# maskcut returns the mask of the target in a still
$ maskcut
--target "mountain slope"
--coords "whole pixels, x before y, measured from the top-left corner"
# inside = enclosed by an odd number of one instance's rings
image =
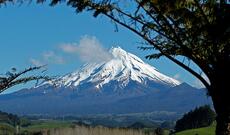
[[[87,64],[77,71],[60,77],[52,81],[56,84],[56,88],[49,82],[45,82],[36,87],[28,89],[24,89],[14,93],[0,96],[0,110],[8,111],[19,114],[37,114],[60,115],[96,114],[103,113],[132,113],[139,112],[162,111],[167,111],[182,112],[190,110],[192,107],[210,102],[205,98],[205,91],[200,91],[190,86],[180,82],[161,73],[155,68],[145,63],[138,57],[125,51],[119,47],[110,49],[111,57],[113,58],[105,62]],[[184,98],[188,95],[193,95],[188,98]]]
[[[81,84],[90,82],[96,84],[95,87],[98,88],[102,87],[106,84],[112,81],[117,81],[121,82],[120,86],[126,86],[129,82],[130,80],[135,81],[141,83],[145,83],[146,79],[162,84],[171,86],[175,86],[179,84],[180,84],[180,82],[174,79],[162,74],[155,68],[145,63],[139,58],[136,56],[125,51],[119,47],[115,48],[111,48],[110,52],[113,58],[108,61],[99,63],[89,64],[86,65],[81,69],[80,70],[67,75],[63,76],[56,80],[56,83],[60,86],[70,87],[69,86],[75,87],[81,85]]]

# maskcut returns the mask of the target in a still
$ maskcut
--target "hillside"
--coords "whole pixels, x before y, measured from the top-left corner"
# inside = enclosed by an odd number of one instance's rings
[[[212,126],[208,127],[200,128],[196,129],[192,129],[179,132],[174,135],[197,135],[195,134],[200,135],[215,135],[215,129],[216,125],[214,123]]]

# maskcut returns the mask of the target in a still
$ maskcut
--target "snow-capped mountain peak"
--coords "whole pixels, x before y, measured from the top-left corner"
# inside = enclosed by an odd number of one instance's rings
[[[180,82],[161,73],[155,68],[145,63],[139,58],[136,56],[132,54],[127,52],[121,48],[119,47],[113,47],[109,51],[113,57],[108,61],[97,63],[91,63],[84,65],[81,69],[69,74],[62,76],[55,80],[55,84],[59,86],[70,87],[76,87],[82,84],[90,83],[95,85],[95,87],[99,89],[110,82],[115,81],[119,82],[120,87],[125,87],[130,81],[134,81],[140,83],[145,84],[146,81],[153,81],[160,84],[171,86],[175,86],[180,84]]]

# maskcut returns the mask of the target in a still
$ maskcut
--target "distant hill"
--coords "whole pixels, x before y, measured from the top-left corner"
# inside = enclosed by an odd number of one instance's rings
[[[182,83],[161,73],[155,68],[145,63],[139,58],[132,54],[127,52],[119,47],[110,49],[111,56],[110,60],[103,62],[87,64],[80,69],[76,71],[63,76],[61,76],[54,80],[56,87],[52,86],[49,82],[45,82],[40,85],[39,86],[27,89],[23,89],[11,94],[5,95],[0,95],[0,110],[22,115],[50,115],[54,116],[71,115],[107,114],[113,114],[136,113],[160,111],[184,113],[197,106],[205,104],[211,104],[210,99],[208,99],[204,90],[197,89],[185,83]]]

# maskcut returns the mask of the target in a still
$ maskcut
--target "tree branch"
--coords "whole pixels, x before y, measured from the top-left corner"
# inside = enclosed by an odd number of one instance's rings
[[[48,76],[44,75],[45,76],[38,75],[36,76],[34,75],[23,77],[20,76],[27,74],[26,73],[39,70],[43,68],[45,66],[40,66],[36,67],[31,67],[24,70],[20,72],[16,73],[15,74],[16,68],[15,71],[11,72],[7,72],[5,75],[1,76],[0,77],[0,93],[13,86],[19,84],[26,83],[30,81],[37,80],[51,80],[52,78]],[[41,73],[43,72],[45,71],[41,71]]]
[[[116,22],[121,25],[127,28],[141,37],[145,40],[150,44],[154,46],[157,49],[165,56],[172,61],[183,68],[184,69],[189,72],[202,82],[206,87],[208,89],[210,89],[210,85],[209,84],[203,77],[193,70],[178,60],[167,54],[163,52],[161,48],[153,43],[153,42],[144,35],[143,35],[139,32],[134,29],[128,25],[121,22],[117,19],[113,17],[113,16],[106,13],[103,13],[103,14]]]

